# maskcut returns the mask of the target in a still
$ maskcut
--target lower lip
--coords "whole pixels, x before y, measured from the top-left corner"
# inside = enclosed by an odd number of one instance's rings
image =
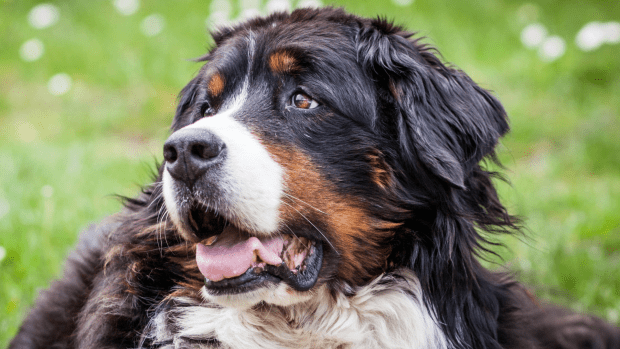
[[[323,252],[322,244],[317,243],[312,254],[307,257],[311,263],[307,266],[306,271],[313,273],[307,276],[305,272],[299,272],[293,275],[290,270],[268,265],[265,266],[264,270],[257,270],[254,268],[250,268],[243,274],[239,276],[215,282],[205,279],[205,286],[211,293],[218,294],[238,294],[252,291],[265,286],[270,283],[274,284],[295,278],[297,282],[287,282],[292,288],[298,291],[306,291],[312,288],[317,281],[319,272],[322,266]]]
[[[263,287],[270,283],[278,283],[283,280],[264,271],[257,273],[253,268],[249,268],[245,273],[239,276],[215,282],[205,279],[205,285],[212,293],[219,294],[236,294],[248,292]]]

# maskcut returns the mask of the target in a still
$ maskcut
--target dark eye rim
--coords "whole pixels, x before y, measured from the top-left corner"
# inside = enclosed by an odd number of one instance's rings
[[[298,109],[296,110],[301,110],[308,111],[314,109],[321,106],[322,104],[308,93],[306,91],[300,90],[295,90],[290,96],[288,102],[288,107]],[[298,107],[296,104],[295,97],[299,95],[303,95],[306,99],[310,101],[310,105],[308,108]]]
[[[199,120],[206,117],[210,117],[216,114],[216,110],[212,107],[210,103],[206,102],[203,102],[203,103],[196,105],[195,110],[192,117],[191,123],[197,122]]]
[[[213,116],[216,112],[214,108],[212,107],[210,103],[206,102],[204,102],[201,106],[200,110],[200,114],[199,116],[200,118]]]

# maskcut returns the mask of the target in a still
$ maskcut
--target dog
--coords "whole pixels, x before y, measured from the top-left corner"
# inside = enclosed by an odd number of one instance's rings
[[[477,257],[489,249],[488,235],[518,232],[518,222],[500,202],[491,180],[494,175],[480,164],[497,159],[493,148],[509,128],[505,109],[491,93],[478,86],[463,72],[443,63],[434,49],[387,20],[361,18],[336,8],[304,9],[257,18],[213,33],[215,46],[198,61],[207,63],[182,91],[157,178],[137,198],[127,199],[123,211],[86,230],[66,265],[64,276],[43,292],[9,348],[434,348],[620,348],[620,330],[599,319],[539,304],[526,289],[509,276],[484,269]]]

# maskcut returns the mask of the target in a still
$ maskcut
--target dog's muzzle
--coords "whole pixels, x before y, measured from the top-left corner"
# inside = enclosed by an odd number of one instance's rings
[[[192,189],[196,181],[204,175],[209,169],[222,162],[226,156],[226,144],[216,135],[207,130],[201,129],[190,128],[180,130],[172,134],[164,144],[164,158],[166,162],[166,168],[172,177],[177,180],[186,184],[188,188]]]
[[[234,119],[228,111],[207,118],[203,118],[173,133],[164,144],[163,150],[165,162],[162,177],[162,188],[167,210],[172,220],[184,237],[192,241],[208,237],[209,232],[204,230],[215,222],[210,218],[203,220],[204,225],[192,218],[202,217],[202,214],[191,215],[199,211],[212,212],[215,217],[222,217],[228,222],[248,233],[264,237],[279,230],[280,220],[280,201],[283,194],[283,170],[256,136],[243,124]]]

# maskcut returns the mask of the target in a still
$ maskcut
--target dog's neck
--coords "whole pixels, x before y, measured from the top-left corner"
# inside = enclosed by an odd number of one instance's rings
[[[396,272],[383,275],[368,285],[358,289],[353,296],[337,295],[330,294],[326,288],[319,288],[311,301],[286,307],[280,307],[265,305],[244,310],[201,304],[189,299],[175,299],[175,306],[158,311],[153,318],[144,337],[161,348],[176,348],[186,343],[198,348],[339,348],[448,348],[447,341],[435,320],[424,304],[418,280],[411,271],[403,269]]]

